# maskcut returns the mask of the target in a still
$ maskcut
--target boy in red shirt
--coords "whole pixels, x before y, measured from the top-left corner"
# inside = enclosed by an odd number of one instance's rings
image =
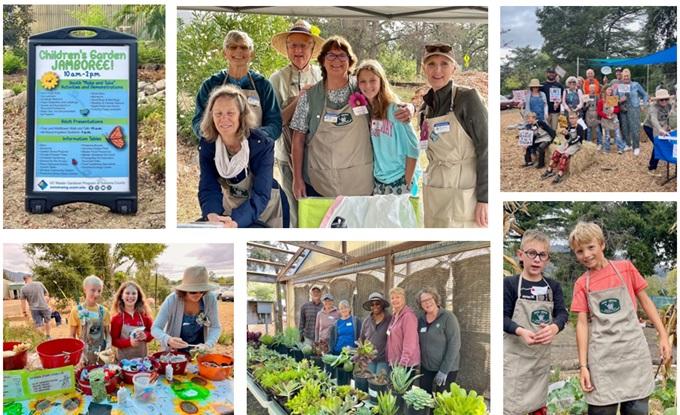
[[[579,222],[569,236],[569,243],[578,261],[588,269],[575,283],[571,311],[578,313],[576,332],[581,386],[585,394],[589,415],[616,415],[620,404],[620,415],[640,415],[648,413],[648,399],[654,388],[654,375],[649,348],[637,318],[637,303],[641,305],[658,332],[660,354],[663,360],[671,359],[671,349],[667,334],[655,306],[645,291],[648,284],[629,260],[609,261],[604,256],[605,244],[603,232],[597,224],[590,222]]]

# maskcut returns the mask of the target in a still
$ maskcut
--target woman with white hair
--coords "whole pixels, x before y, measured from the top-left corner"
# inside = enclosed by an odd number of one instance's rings
[[[576,77],[570,76],[566,80],[567,87],[564,91],[562,97],[562,112],[574,112],[579,113],[583,107],[585,102],[584,96],[582,91],[578,87],[578,81]]]
[[[389,292],[391,305],[393,310],[393,316],[388,327],[387,334],[387,357],[389,365],[393,367],[397,365],[413,368],[417,368],[420,364],[421,360],[418,330],[418,319],[415,313],[406,303],[406,293],[404,289],[400,287],[394,287]]]
[[[357,317],[352,315],[350,306],[348,300],[341,300],[339,303],[338,308],[340,316],[337,320],[335,325],[330,328],[329,335],[329,346],[334,354],[339,354],[344,347],[356,348],[355,342],[359,337],[360,331],[362,324],[361,320]]]
[[[108,310],[98,302],[101,298],[103,287],[103,281],[98,277],[94,275],[90,275],[83,280],[83,288],[85,299],[85,303],[80,303],[73,307],[69,316],[70,336],[82,340],[85,344],[85,350],[83,356],[83,363],[85,366],[98,363],[98,358],[97,353],[105,350],[111,348],[110,325],[110,314]]]
[[[196,98],[196,109],[192,124],[193,130],[198,138],[202,140],[201,124],[208,100],[213,90],[224,85],[233,85],[242,90],[250,107],[255,115],[255,126],[273,141],[281,135],[282,124],[279,106],[271,83],[260,74],[249,68],[255,54],[253,41],[247,33],[236,30],[230,30],[226,35],[223,46],[223,54],[228,63],[228,68],[213,75],[203,82]]]

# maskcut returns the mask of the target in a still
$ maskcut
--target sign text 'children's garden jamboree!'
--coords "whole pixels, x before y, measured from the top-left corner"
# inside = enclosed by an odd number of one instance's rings
[[[35,124],[35,150],[34,191],[51,192],[129,192],[129,117],[130,111],[129,88],[129,46],[46,46],[40,45],[36,47]]]

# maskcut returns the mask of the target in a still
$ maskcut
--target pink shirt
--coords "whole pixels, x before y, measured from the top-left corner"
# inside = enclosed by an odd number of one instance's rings
[[[622,286],[620,281],[611,265],[612,263],[625,282],[628,291],[632,301],[633,306],[637,311],[637,300],[636,295],[647,287],[648,284],[631,262],[627,260],[619,260],[617,261],[610,261],[610,264],[599,270],[591,272],[590,281],[590,291],[597,291]],[[577,280],[574,287],[571,309],[572,312],[589,312],[588,302],[586,295],[586,274],[582,274]]]
[[[386,346],[387,360],[391,366],[398,365],[409,367],[418,366],[420,363],[420,351],[418,331],[418,322],[417,317],[410,307],[406,305],[398,315],[393,316],[387,331],[387,348]]]

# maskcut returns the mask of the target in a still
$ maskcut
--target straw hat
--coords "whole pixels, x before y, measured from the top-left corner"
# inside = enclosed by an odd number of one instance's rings
[[[379,292],[374,292],[369,295],[368,301],[364,302],[362,306],[364,310],[371,311],[371,303],[374,301],[381,301],[383,305],[383,309],[387,309],[390,305],[385,299],[383,294]]]
[[[186,269],[183,274],[182,283],[174,288],[179,291],[192,292],[205,292],[217,289],[218,286],[209,282],[209,275],[207,269],[202,266],[194,266]]]
[[[282,55],[288,57],[286,42],[288,36],[292,34],[304,34],[310,36],[314,42],[314,47],[311,56],[317,56],[321,50],[325,40],[317,35],[313,33],[313,28],[306,20],[298,20],[288,31],[279,33],[273,36],[271,43],[273,48]]]
[[[670,99],[675,96],[669,94],[668,90],[664,89],[660,89],[655,92],[655,96],[650,99],[655,100]]]
[[[541,86],[541,84],[539,80],[535,78],[534,78],[532,79],[531,79],[529,84],[528,87],[529,88],[536,87],[540,88]]]

